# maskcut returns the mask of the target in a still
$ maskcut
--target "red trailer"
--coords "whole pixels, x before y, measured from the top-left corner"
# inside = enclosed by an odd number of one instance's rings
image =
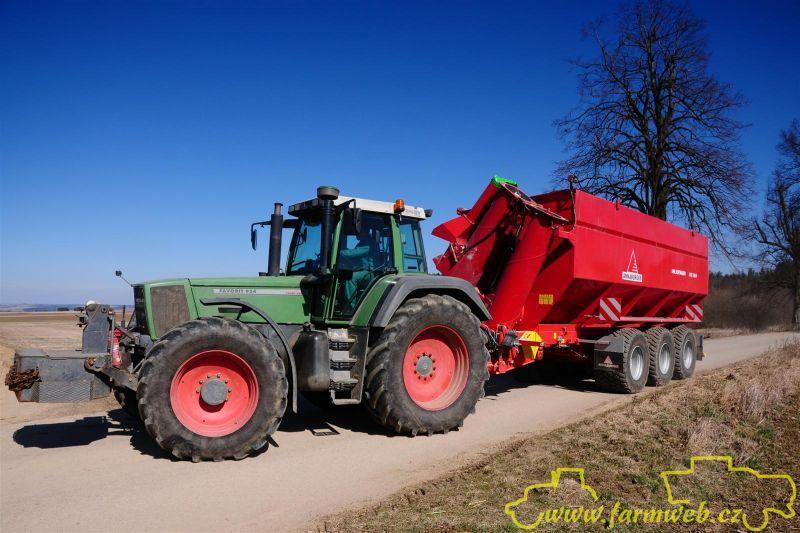
[[[598,380],[612,390],[636,393],[648,382],[658,385],[691,375],[696,359],[702,357],[702,338],[687,326],[703,321],[702,302],[708,291],[708,240],[705,236],[578,190],[565,190],[529,197],[511,181],[495,177],[471,209],[458,209],[458,217],[435,228],[433,234],[450,242],[448,250],[433,260],[442,274],[466,279],[476,287],[492,317],[482,325],[487,335],[498,346],[488,366],[491,373],[501,373],[553,355],[593,362]]]

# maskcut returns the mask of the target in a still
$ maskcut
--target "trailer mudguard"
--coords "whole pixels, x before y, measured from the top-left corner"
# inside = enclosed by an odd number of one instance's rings
[[[372,327],[386,327],[396,311],[407,299],[428,294],[438,294],[450,296],[460,301],[468,306],[480,321],[489,320],[491,316],[473,286],[468,282],[460,278],[444,276],[416,275],[400,275],[393,280],[376,307],[369,322]]]

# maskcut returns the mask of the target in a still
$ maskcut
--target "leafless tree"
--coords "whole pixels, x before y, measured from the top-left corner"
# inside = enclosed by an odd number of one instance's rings
[[[601,22],[589,24],[583,31],[599,48],[599,56],[590,61],[578,60],[580,104],[556,124],[571,156],[559,164],[557,176],[575,175],[578,186],[590,192],[613,198],[656,217],[674,220],[707,233],[718,245],[723,245],[727,231],[738,222],[748,190],[750,167],[737,147],[739,134],[744,125],[731,116],[743,103],[743,98],[708,72],[709,51],[704,36],[704,22],[694,16],[687,6],[659,0],[641,0],[623,6],[618,13],[616,30],[608,36]]]
[[[748,229],[750,235],[758,245],[758,253],[756,257],[761,263],[774,270],[770,280],[773,285],[790,289],[793,297],[792,316],[792,326],[796,329],[800,329],[800,124],[796,118],[788,129],[781,132],[780,141],[777,147],[779,158],[768,188],[765,210],[760,219],[753,220]]]

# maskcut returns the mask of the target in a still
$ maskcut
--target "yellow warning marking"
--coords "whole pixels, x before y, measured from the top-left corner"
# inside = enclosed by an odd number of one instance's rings
[[[554,295],[552,294],[539,294],[538,297],[538,303],[541,305],[553,305],[554,301]]]

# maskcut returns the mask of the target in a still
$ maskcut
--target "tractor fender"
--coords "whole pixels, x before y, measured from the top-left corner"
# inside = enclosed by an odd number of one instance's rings
[[[210,306],[227,305],[238,306],[255,313],[265,320],[267,327],[271,328],[273,335],[264,332],[256,328],[272,345],[277,344],[276,349],[280,355],[285,354],[282,358],[287,361],[289,367],[286,371],[290,374],[291,392],[291,403],[292,411],[297,413],[297,369],[293,353],[284,333],[278,324],[263,310],[258,307],[240,299],[218,298],[207,298],[199,300],[203,305]],[[278,342],[273,342],[276,337]]]
[[[429,294],[437,294],[450,296],[466,304],[480,321],[489,320],[491,316],[474,287],[466,281],[460,278],[434,275],[410,275],[406,276],[399,276],[394,280],[377,305],[369,323],[373,327],[386,327],[397,309],[409,298],[419,297]]]

